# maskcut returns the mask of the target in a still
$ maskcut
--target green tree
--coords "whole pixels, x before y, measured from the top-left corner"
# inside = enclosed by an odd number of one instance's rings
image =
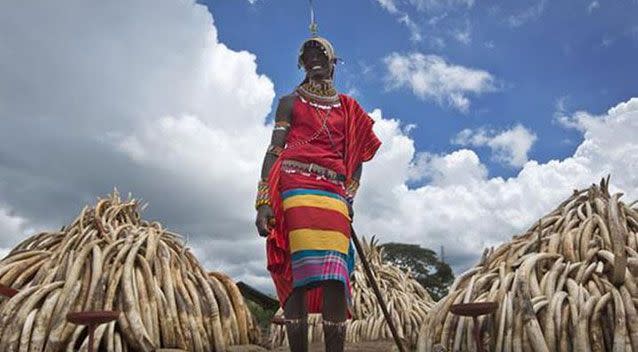
[[[412,274],[417,281],[429,292],[433,299],[438,300],[447,295],[449,286],[453,283],[454,276],[450,266],[440,260],[434,251],[426,248],[422,248],[418,245],[413,244],[393,243],[382,244],[383,252],[383,259],[396,265],[405,270],[410,269]]]

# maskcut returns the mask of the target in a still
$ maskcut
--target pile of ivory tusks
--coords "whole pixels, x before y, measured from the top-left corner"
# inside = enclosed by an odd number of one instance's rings
[[[635,309],[638,298],[637,274],[638,264],[638,209],[633,207],[636,202],[628,204],[619,201],[621,194],[609,195],[609,177],[601,181],[600,186],[593,184],[590,188],[577,191],[553,211],[540,219],[529,230],[497,248],[486,251],[477,266],[456,278],[447,296],[437,303],[428,316],[419,335],[418,351],[476,351],[472,336],[473,324],[471,318],[457,316],[449,312],[451,304],[489,301],[496,301],[500,305],[493,314],[483,316],[478,321],[485,349],[489,351],[638,351],[638,316]]]
[[[66,313],[79,311],[116,310],[121,312],[118,321],[97,327],[95,337],[95,346],[108,351],[153,351],[158,348],[174,348],[192,351],[223,351],[230,345],[250,343],[259,339],[259,333],[238,289],[230,278],[220,273],[207,273],[178,235],[165,229],[157,222],[150,222],[140,219],[137,200],[122,201],[116,191],[105,199],[100,199],[94,208],[85,207],[72,224],[60,231],[40,233],[25,240],[0,261],[0,283],[20,291],[12,299],[0,298],[0,351],[86,351],[88,341],[86,328],[66,322]]]
[[[419,329],[430,309],[435,303],[429,294],[412,276],[409,271],[404,271],[394,264],[382,260],[383,248],[378,246],[373,237],[369,244],[364,238],[361,243],[391,317],[400,337],[406,342],[412,345],[416,344]],[[364,272],[362,264],[357,255],[357,259],[351,280],[352,290],[352,319],[347,320],[346,341],[352,343],[382,339],[391,339],[392,336],[372,288]],[[309,314],[308,322],[309,328],[309,341],[323,341],[323,328],[321,314]],[[271,349],[288,343],[284,326],[272,324],[270,332]],[[281,308],[276,315],[283,315]]]

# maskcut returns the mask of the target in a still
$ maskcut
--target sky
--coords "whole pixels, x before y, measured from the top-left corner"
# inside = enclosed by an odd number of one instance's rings
[[[0,2],[0,237],[0,258],[23,239],[42,231],[53,231],[71,222],[83,208],[116,189],[150,204],[141,215],[189,238],[188,244],[208,270],[220,270],[272,293],[272,285],[265,267],[264,241],[256,235],[253,206],[262,158],[271,134],[273,113],[279,98],[291,91],[304,75],[295,65],[299,47],[308,36],[309,13],[307,1],[277,0],[156,0],[92,2],[66,1]],[[439,252],[443,245],[446,259],[457,274],[474,265],[485,247],[497,245],[522,232],[572,193],[611,173],[612,191],[625,193],[622,199],[629,203],[638,197],[638,95],[635,77],[638,67],[638,0],[589,1],[358,0],[354,1],[314,0],[320,35],[331,40],[343,62],[336,70],[337,89],[356,98],[375,120],[375,131],[383,144],[375,158],[364,166],[361,189],[355,203],[355,227],[360,235],[375,236],[382,242],[412,242]]]

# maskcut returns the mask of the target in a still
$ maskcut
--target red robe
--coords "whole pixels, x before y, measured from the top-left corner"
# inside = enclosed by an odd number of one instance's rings
[[[270,198],[276,222],[267,239],[266,245],[267,257],[267,266],[275,285],[280,304],[282,308],[293,289],[293,279],[289,246],[285,228],[281,198],[278,189],[282,159],[281,155],[271,168],[269,176]],[[345,127],[345,165],[347,182],[351,180],[353,174],[360,164],[373,158],[381,143],[372,130],[374,122],[371,118],[354,99],[346,95],[340,94],[340,102],[347,112]],[[307,300],[309,313],[320,313],[322,306],[322,296],[321,287],[316,287],[308,290]]]

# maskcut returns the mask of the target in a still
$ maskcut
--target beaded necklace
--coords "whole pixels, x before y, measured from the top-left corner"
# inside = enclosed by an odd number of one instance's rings
[[[332,80],[329,79],[318,82],[309,80],[300,85],[296,89],[296,91],[307,100],[322,105],[331,105],[339,103],[339,97],[336,89],[333,84]]]

